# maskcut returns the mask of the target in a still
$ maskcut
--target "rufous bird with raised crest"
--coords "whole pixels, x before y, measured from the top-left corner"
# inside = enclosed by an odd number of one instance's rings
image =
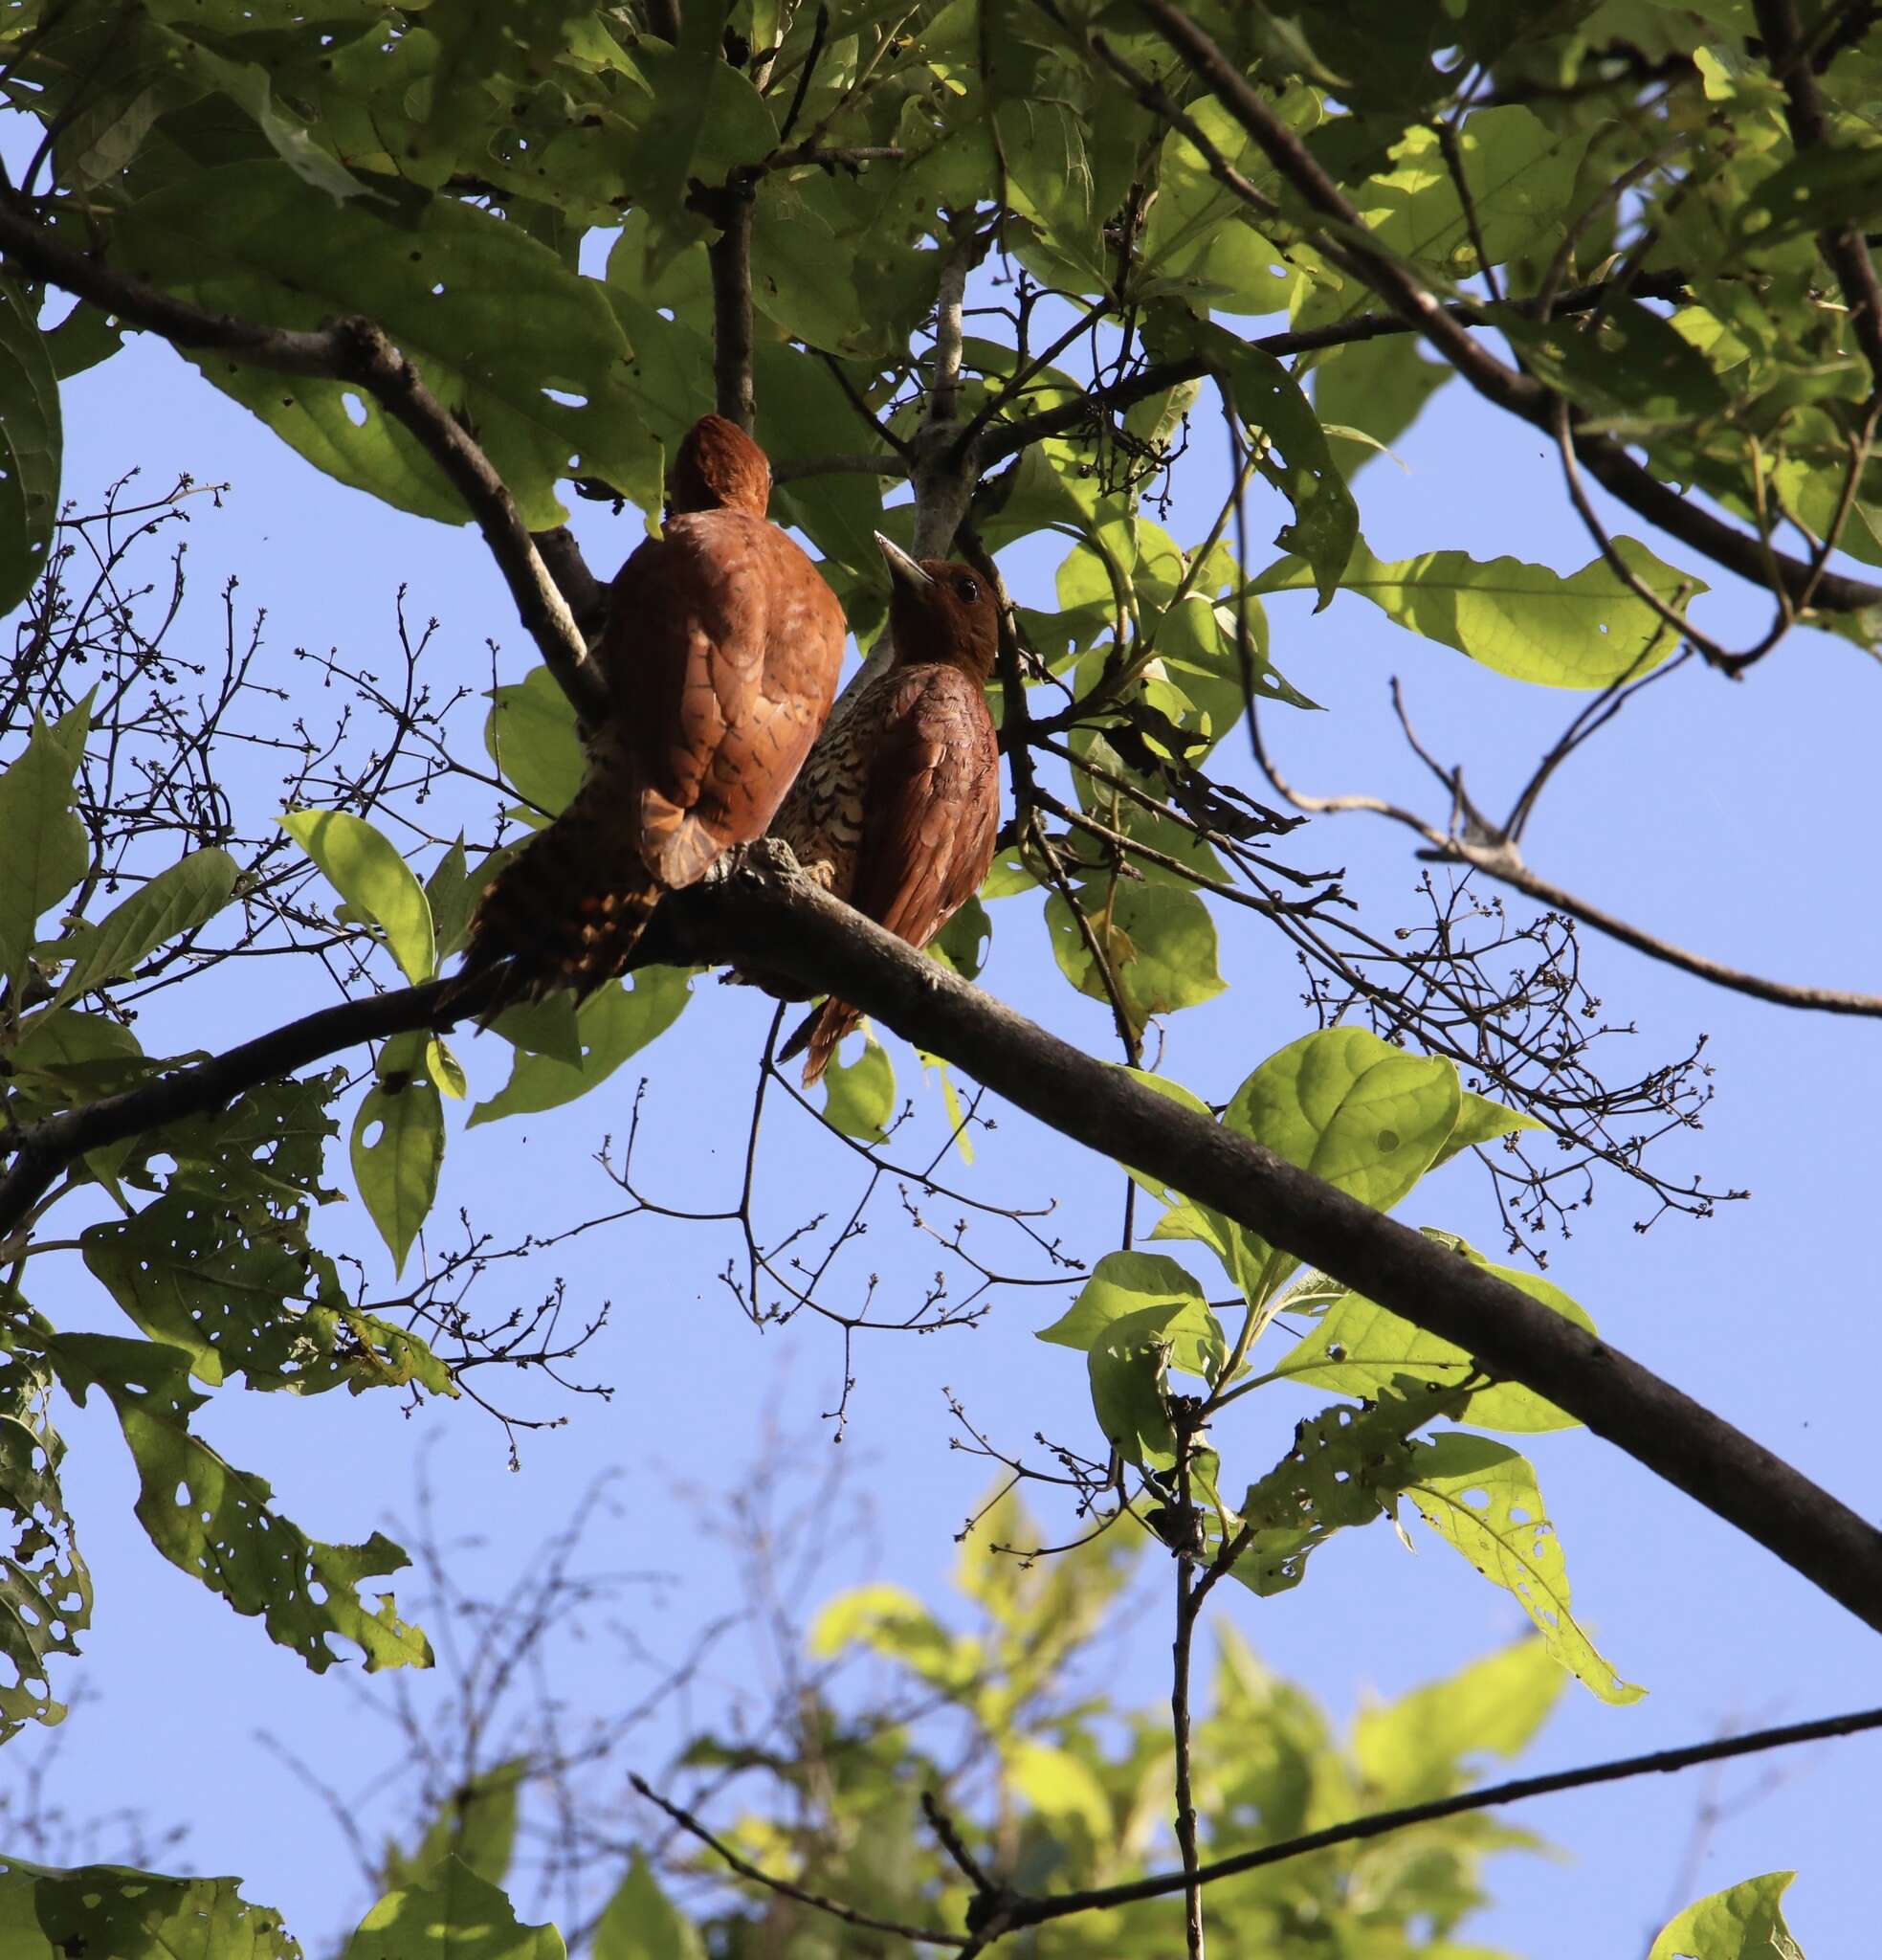
[[[587,742],[587,773],[569,807],[523,848],[487,887],[471,928],[464,975],[508,962],[484,1013],[566,989],[580,1000],[621,972],[661,895],[695,883],[725,850],[763,836],[829,715],[842,658],[847,625],[839,602],[804,550],[766,518],[772,476],[763,450],[736,424],[714,413],[699,420],[683,440],[669,479],[668,522],[632,553],[611,586],[608,622],[594,657],[607,690],[607,712]]]
[[[893,659],[812,753],[771,827],[813,880],[917,948],[923,948],[979,888],[989,869],[1000,819],[998,741],[984,691],[994,665],[1000,626],[997,597],[983,575],[962,563],[914,559],[879,533],[875,538],[891,570]],[[808,1049],[802,1080],[808,1088],[820,1079],[838,1045],[862,1018],[857,1009],[831,997],[808,1019],[781,1052],[781,1060]]]

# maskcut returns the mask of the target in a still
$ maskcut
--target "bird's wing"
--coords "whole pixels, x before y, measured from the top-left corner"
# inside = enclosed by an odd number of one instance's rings
[[[641,846],[650,865],[669,883],[689,883],[724,846],[761,836],[827,715],[842,656],[845,622],[834,596],[805,554],[776,527],[743,512],[712,512],[675,519],[661,539],[639,547],[615,581],[609,626],[600,655],[614,708],[639,760]]]
[[[979,686],[957,669],[942,666],[911,677],[888,716],[865,782],[860,840],[851,903],[915,947],[924,947],[983,882],[992,857],[1000,812],[997,740]]]

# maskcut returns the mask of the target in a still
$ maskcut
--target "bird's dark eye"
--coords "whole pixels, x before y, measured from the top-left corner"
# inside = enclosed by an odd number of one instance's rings
[[[978,582],[971,577],[962,577],[957,586],[957,591],[963,601],[970,604],[976,603],[982,595]]]

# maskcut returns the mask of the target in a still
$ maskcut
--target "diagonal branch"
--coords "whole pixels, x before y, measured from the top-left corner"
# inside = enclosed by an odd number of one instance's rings
[[[1731,1424],[1619,1351],[1503,1281],[1232,1131],[1192,1112],[1033,1024],[812,885],[776,846],[758,846],[727,875],[666,899],[642,947],[646,961],[754,965],[851,1000],[916,1045],[955,1062],[1009,1102],[1109,1161],[1127,1149],[1131,1163],[1466,1352],[1487,1375],[1529,1386],[1770,1550],[1869,1625],[1882,1632],[1882,1532]],[[24,1126],[11,1137],[16,1162],[0,1181],[0,1238],[13,1232],[64,1168],[86,1150],[222,1104],[247,1088],[365,1038],[476,1014],[479,996],[449,980],[331,1009],[140,1088]]]
[[[0,194],[0,248],[33,275],[181,347],[214,349],[249,366],[350,383],[362,388],[412,434],[458,492],[487,544],[515,602],[520,620],[581,720],[592,723],[605,707],[604,688],[569,606],[547,568],[506,485],[473,435],[429,390],[418,370],[375,322],[354,316],[315,331],[272,327],[203,310],[61,245]]]
[[[1364,1841],[1414,1826],[1554,1793],[1658,1773],[1672,1773],[1699,1765],[1882,1728],[1882,1709],[1871,1709],[1542,1775],[1513,1780],[1421,1804],[1370,1815],[1202,1865],[1193,1876],[1202,1885],[1343,1844]],[[1016,1929],[1089,1911],[1116,1908],[1185,1891],[1191,1881],[1183,1871],[1153,1875],[1142,1880],[1045,1899],[1005,1898],[1007,1927]]]
[[[1401,319],[1425,336],[1476,390],[1505,412],[1548,432],[1556,399],[1544,386],[1500,360],[1472,335],[1402,262],[1364,242],[1366,231],[1357,210],[1294,132],[1279,121],[1262,96],[1208,35],[1171,0],[1136,0],[1140,10],[1269,157],[1269,161],[1330,228],[1316,240],[1328,257],[1376,291]],[[1684,544],[1757,585],[1782,590],[1797,606],[1812,603],[1822,611],[1855,612],[1882,603],[1882,587],[1816,569],[1802,560],[1768,548],[1764,541],[1719,518],[1634,461],[1613,437],[1581,431],[1577,438],[1581,463],[1616,499]]]

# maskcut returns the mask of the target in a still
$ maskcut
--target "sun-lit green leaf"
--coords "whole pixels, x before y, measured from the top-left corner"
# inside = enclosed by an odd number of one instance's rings
[[[1553,1658],[1605,1702],[1621,1705],[1639,1700],[1646,1690],[1621,1679],[1570,1613],[1570,1589],[1563,1551],[1544,1508],[1532,1466],[1517,1454],[1487,1438],[1459,1432],[1442,1436],[1419,1450],[1416,1475],[1403,1489],[1428,1526],[1462,1553],[1486,1578],[1509,1591],[1529,1615]]]
[[[73,810],[73,787],[90,723],[90,696],[51,727],[35,718],[28,744],[0,776],[0,968],[14,985],[24,973],[39,918],[80,880],[90,858],[86,828]]]
[[[636,1847],[630,1858],[627,1873],[609,1901],[595,1926],[590,1949],[592,1960],[706,1960],[705,1949],[697,1931],[663,1893],[643,1853]]]
[[[51,1654],[78,1655],[77,1636],[89,1628],[93,1588],[63,1497],[58,1473],[66,1446],[48,1417],[50,1376],[23,1351],[0,1352],[0,1659],[11,1671],[11,1679],[0,1685],[0,1742],[11,1738],[30,1720],[51,1726],[62,1721],[66,1708],[52,1697],[47,1665]]]
[[[343,1960],[565,1960],[566,1948],[552,1925],[531,1926],[519,1922],[509,1901],[500,1890],[455,1858],[448,1858],[427,1882],[390,1891],[369,1910],[344,1949]]]
[[[1457,1122],[1461,1094],[1455,1069],[1448,1060],[1405,1053],[1362,1028],[1341,1026],[1304,1036],[1269,1058],[1238,1088],[1224,1116],[1226,1125],[1377,1210],[1388,1210],[1412,1189],[1435,1161]],[[1252,1234],[1244,1234],[1238,1275],[1255,1307],[1271,1302],[1276,1289],[1298,1263],[1293,1256],[1268,1247]]]
[[[310,1539],[272,1508],[268,1482],[229,1463],[189,1430],[189,1416],[206,1399],[188,1387],[187,1358],[178,1350],[146,1341],[71,1333],[48,1341],[48,1354],[62,1386],[81,1407],[94,1387],[102,1390],[117,1413],[143,1484],[135,1512],[157,1549],[170,1562],[224,1598],[240,1614],[261,1615],[270,1637],[299,1655],[313,1671],[321,1672],[341,1658],[327,1642],[337,1635],[362,1649],[367,1668],[431,1664],[431,1649],[422,1632],[399,1619],[391,1594],[379,1594],[375,1611],[360,1596],[359,1585],[409,1564],[403,1551],[376,1532],[364,1546],[332,1545]]]
[[[1462,1387],[1482,1374],[1472,1355],[1356,1294],[1342,1292],[1334,1298],[1316,1326],[1274,1366],[1274,1373],[1288,1379],[1354,1395],[1368,1395],[1399,1374]],[[1531,1389],[1506,1381],[1472,1391],[1462,1418],[1474,1426],[1516,1433],[1540,1433],[1578,1426],[1577,1421]],[[1463,1240],[1448,1234],[1430,1233],[1427,1236],[1577,1325],[1593,1332],[1594,1321],[1579,1303],[1539,1274],[1520,1268],[1495,1265]]]
[[[123,1866],[99,1864],[60,1869],[0,1856],[0,1942],[10,1960],[69,1960],[76,1955],[110,1956],[110,1960],[302,1960],[302,1948],[288,1932],[277,1911],[241,1899],[238,1879],[177,1877]]]
[[[1457,1121],[1434,1163],[1439,1166],[1468,1148],[1474,1147],[1516,1133],[1547,1127],[1539,1119],[1466,1090],[1462,1096]]]
[[[415,196],[389,178],[373,185],[377,196],[338,204],[281,166],[249,161],[195,173],[140,201],[117,225],[113,259],[192,303],[285,327],[318,328],[336,317],[363,314],[376,321],[419,368],[436,399],[469,423],[533,529],[553,527],[565,514],[554,492],[557,479],[577,475],[604,479],[646,508],[658,502],[657,451],[642,422],[627,374],[628,344],[604,295],[521,230],[454,198]],[[270,373],[206,352],[192,357],[207,377],[254,412],[317,467],[402,509],[457,523],[467,520],[465,504],[414,437],[354,383]]]
[[[363,819],[339,811],[292,811],[279,821],[302,847],[347,903],[382,928],[387,946],[408,979],[415,985],[431,978],[436,969],[436,945],[428,901],[410,867],[389,840]]]
[[[52,354],[24,292],[11,278],[0,278],[0,613],[12,610],[45,571],[58,506],[62,438],[57,384]]]
[[[613,1073],[631,1056],[653,1041],[675,1021],[690,997],[690,969],[650,966],[636,970],[626,984],[606,986],[584,1003],[574,1017],[582,1059],[578,1065],[552,1053],[518,1052],[508,1082],[498,1095],[474,1106],[467,1123],[472,1125],[555,1107],[587,1093]]]
[[[57,952],[73,962],[61,983],[55,1005],[113,979],[128,977],[147,955],[171,941],[196,931],[228,903],[239,874],[234,860],[223,850],[213,848],[193,852],[157,875],[101,920],[61,943]]]
[[[1036,1339],[1090,1352],[1115,1325],[1147,1311],[1169,1310],[1169,1317],[1161,1323],[1162,1337],[1171,1348],[1173,1366],[1211,1380],[1227,1354],[1222,1328],[1207,1308],[1202,1287],[1174,1258],[1138,1252],[1113,1252],[1100,1259],[1071,1307],[1058,1321],[1035,1333]]]
[[[1393,1514],[1393,1498],[1418,1477],[1426,1447],[1412,1440],[1414,1430],[1455,1410],[1460,1398],[1451,1391],[1405,1379],[1384,1388],[1372,1406],[1335,1405],[1298,1424],[1288,1455],[1247,1491],[1239,1516],[1250,1536],[1231,1569],[1234,1578],[1262,1597],[1297,1587],[1310,1554],[1339,1530],[1365,1526]]]
[[[1227,987],[1217,966],[1217,935],[1213,916],[1193,890],[1120,880],[1114,883],[1081,882],[1077,888],[1087,926],[1081,926],[1069,902],[1056,891],[1047,900],[1046,918],[1055,960],[1080,992],[1110,1005],[1105,974],[1107,966],[1133,1029],[1140,1031],[1151,1018],[1211,999]]]
[[[1795,1872],[1778,1871],[1737,1883],[1703,1899],[1679,1913],[1655,1938],[1648,1960],[1804,1960],[1803,1950],[1787,1927],[1781,1900],[1795,1877]]]
[[[445,1147],[441,1094],[428,1074],[418,1074],[428,1043],[422,1036],[407,1036],[387,1046],[376,1081],[362,1100],[350,1136],[350,1161],[360,1196],[391,1254],[395,1272],[399,1273],[436,1195]]]
[[[519,684],[498,686],[492,693],[493,705],[483,732],[486,750],[508,783],[544,817],[558,815],[573,798],[587,767],[571,704],[544,667],[536,667]]]
[[[1555,1706],[1567,1679],[1539,1639],[1526,1636],[1442,1680],[1428,1683],[1385,1704],[1362,1706],[1354,1724],[1354,1751],[1381,1808],[1429,1801],[1450,1795],[1471,1781],[1470,1760],[1486,1752],[1512,1759],[1532,1741]]]
[[[479,1878],[494,1885],[501,1885],[510,1868],[517,1832],[520,1786],[530,1766],[526,1758],[515,1758],[476,1773],[448,1793],[411,1856],[391,1849],[379,1878],[387,1892],[435,1882],[450,1860],[455,1858]]]
[[[883,1142],[896,1108],[897,1094],[893,1062],[874,1033],[865,1029],[863,1049],[853,1061],[845,1062],[839,1054],[832,1057],[825,1071],[825,1118],[836,1128],[866,1143]]]
[[[1679,639],[1651,608],[1629,592],[1601,557],[1570,574],[1506,557],[1481,562],[1461,551],[1442,550],[1389,564],[1375,560],[1362,543],[1340,580],[1341,587],[1370,600],[1397,623],[1516,679],[1562,688],[1595,690],[1650,671],[1677,651]],[[1667,566],[1640,543],[1622,533],[1613,540],[1620,556],[1662,603],[1677,611],[1710,588],[1697,575]],[[1313,581],[1298,560],[1281,560],[1253,581],[1260,593],[1300,589]]]

